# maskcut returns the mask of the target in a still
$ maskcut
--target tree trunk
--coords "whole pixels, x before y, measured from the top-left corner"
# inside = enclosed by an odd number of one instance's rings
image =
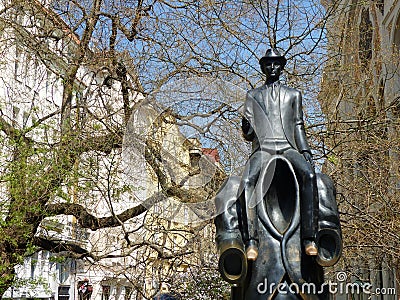
[[[7,251],[6,248],[7,246],[2,243],[0,245],[0,255],[1,259],[0,264],[0,298],[2,298],[7,289],[11,287],[14,281],[15,277],[15,267],[17,264],[16,258],[15,257],[15,253]]]

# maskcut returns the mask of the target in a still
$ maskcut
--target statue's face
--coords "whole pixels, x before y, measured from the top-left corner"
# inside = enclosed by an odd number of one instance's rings
[[[273,61],[266,62],[264,65],[265,74],[266,74],[268,78],[279,78],[283,68],[280,62],[272,60]]]

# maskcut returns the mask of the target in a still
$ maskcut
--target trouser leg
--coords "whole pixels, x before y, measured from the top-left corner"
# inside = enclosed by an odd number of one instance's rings
[[[301,234],[303,239],[314,240],[316,236],[318,223],[318,194],[316,177],[314,169],[311,166],[304,158],[302,154],[293,149],[289,149],[283,154],[292,164],[299,181],[301,201],[300,200],[301,223]]]
[[[253,153],[246,164],[243,174],[241,183],[239,188],[238,201],[239,206],[238,211],[239,222],[242,235],[243,241],[247,247],[251,245],[257,245],[258,241],[258,225],[257,204],[260,199],[255,199],[255,187],[259,179],[259,175],[262,164],[267,162],[271,155],[265,152],[258,151],[258,152]]]

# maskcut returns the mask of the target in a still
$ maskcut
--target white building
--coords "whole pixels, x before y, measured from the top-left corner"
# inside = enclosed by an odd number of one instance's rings
[[[0,5],[0,9],[4,9],[1,20],[1,29],[0,46],[2,57],[0,64],[0,104],[2,116],[20,130],[31,130],[37,121],[47,117],[61,108],[63,92],[63,76],[69,67],[68,63],[70,56],[79,46],[80,40],[68,27],[60,17],[51,11],[47,3],[34,0],[29,4],[23,2],[19,5],[6,9],[13,2],[3,1]],[[53,299],[79,299],[78,287],[85,278],[90,278],[90,282],[93,286],[92,299],[109,299],[113,294],[115,299],[127,299],[132,293],[132,286],[120,277],[115,279],[103,269],[99,271],[81,260],[70,258],[64,259],[45,251],[40,251],[25,259],[25,263],[17,268],[18,281],[3,297],[19,299],[30,298]],[[64,216],[44,220],[37,233],[37,237],[44,237],[53,242],[68,242],[88,251],[95,251],[97,246],[104,243],[104,236],[80,229],[74,217]],[[78,77],[74,94],[73,105],[82,105],[83,98],[87,99],[89,105],[96,101],[93,97],[104,89],[103,100],[110,101],[120,96],[118,82],[110,88],[101,86],[108,73],[93,69],[81,68],[78,72]],[[43,129],[36,128],[31,132],[36,141],[50,144],[55,141],[58,133],[59,119],[49,117],[49,121],[43,123]],[[111,268],[121,260],[111,259],[106,262]],[[96,210],[108,211],[104,203],[96,206]],[[74,188],[65,187],[65,193],[72,193]],[[79,202],[78,195],[71,194],[72,200]],[[8,187],[2,186],[2,195],[6,195]],[[10,17],[14,22],[10,27],[6,22]],[[110,246],[117,241],[107,241],[106,245]]]
[[[162,235],[152,232],[144,216],[125,223],[122,227],[94,230],[80,229],[74,216],[60,216],[45,219],[41,224],[36,236],[55,243],[70,243],[81,253],[90,252],[97,259],[64,258],[60,255],[41,250],[26,258],[24,264],[17,268],[17,283],[5,293],[4,298],[23,299],[33,298],[38,299],[80,300],[79,288],[87,282],[86,299],[109,300],[145,299],[141,294],[148,296],[166,286],[152,274],[160,271],[148,266],[147,259],[157,261],[157,251],[143,250],[138,246],[148,240],[154,240],[161,247],[167,246],[173,252],[178,245],[184,243],[184,239],[173,237],[159,243]],[[22,3],[2,14],[14,18],[12,27],[0,17],[0,52],[3,56],[0,63],[0,107],[2,115],[17,128],[31,132],[31,137],[48,146],[56,142],[59,131],[59,121],[57,112],[61,107],[63,92],[63,76],[68,69],[70,56],[79,46],[80,40],[60,17],[51,11],[46,1],[33,0],[27,8]],[[77,113],[75,122],[88,122],[84,125],[101,131],[103,127],[123,123],[124,115],[114,104],[121,99],[121,85],[117,80],[106,82],[109,75],[109,59],[92,51],[96,64],[80,67],[75,85],[73,104]],[[84,174],[87,178],[77,178],[72,184],[63,186],[60,196],[53,197],[54,203],[64,201],[62,193],[68,195],[69,201],[82,204],[91,212],[98,216],[109,215],[111,211],[117,214],[136,202],[126,192],[114,191],[121,194],[119,200],[110,204],[99,187],[85,189],[85,184],[94,183],[105,186],[107,177],[112,171],[112,180],[124,182],[124,178],[115,166],[122,163],[121,154],[112,152],[109,156],[84,155],[77,164],[77,170],[95,162],[98,167],[98,174]],[[181,135],[175,126],[164,126],[167,144],[178,143],[183,148],[172,154],[175,162],[190,166],[193,144]],[[142,196],[150,195],[158,190],[153,174],[142,172],[147,168],[140,160],[137,165],[130,168],[130,173]],[[136,111],[131,122],[148,127],[158,113],[149,104]],[[87,117],[85,107],[93,108],[92,112],[100,116],[108,114],[113,116],[102,123]],[[135,103],[144,98],[131,92],[131,103]],[[177,177],[183,177],[180,167],[174,166],[173,171]],[[2,200],[7,198],[7,186],[1,185]],[[127,246],[127,232],[133,245]],[[35,127],[38,121],[43,121],[43,126]],[[123,183],[114,185],[124,190]],[[0,10],[9,2],[4,0]],[[128,266],[131,273],[125,274]]]

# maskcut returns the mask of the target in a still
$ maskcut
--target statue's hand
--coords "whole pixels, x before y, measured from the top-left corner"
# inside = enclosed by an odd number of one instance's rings
[[[245,118],[242,118],[242,129],[243,137],[248,141],[252,141],[254,138],[255,134],[254,130],[251,125],[249,121]]]
[[[303,155],[306,161],[310,163],[310,164],[313,168],[314,170],[315,168],[315,164],[312,157],[311,153],[310,153],[306,151],[307,152],[303,152]]]

